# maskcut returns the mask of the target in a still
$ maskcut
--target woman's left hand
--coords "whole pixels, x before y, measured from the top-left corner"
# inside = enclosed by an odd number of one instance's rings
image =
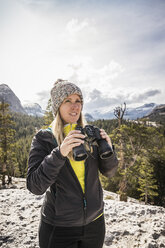
[[[112,143],[110,138],[107,133],[106,133],[104,129],[100,129],[100,134],[103,139],[105,139],[112,149]]]

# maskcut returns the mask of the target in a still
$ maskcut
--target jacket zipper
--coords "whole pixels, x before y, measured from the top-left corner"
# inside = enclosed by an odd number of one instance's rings
[[[80,190],[82,193],[83,206],[84,218],[83,225],[87,224],[86,223],[87,211],[87,202],[85,193],[86,187],[86,161],[84,162],[85,166],[85,170],[84,181],[85,185],[84,192],[83,191],[79,181],[73,169],[69,160],[68,158],[68,160],[69,166],[73,176],[74,176],[76,182],[80,189]]]
[[[86,224],[87,210],[87,202],[85,197],[85,193],[83,199],[84,209],[83,207],[84,213],[84,226]]]
[[[70,160],[69,163],[75,178],[76,178],[76,182],[77,182],[80,188],[83,195],[83,205],[84,219],[84,224],[83,222],[84,226],[86,224],[87,210],[87,203],[85,195],[86,185],[86,160],[84,163],[85,167],[84,180],[84,185],[85,183],[84,189],[84,193],[83,191],[79,181],[71,165]],[[72,123],[71,125],[71,131],[72,129]]]
[[[85,184],[84,189],[83,197],[84,207],[84,226],[86,224],[87,212],[87,202],[85,192],[86,194],[86,172],[87,168],[86,159],[84,162],[85,167],[84,180],[84,186]]]

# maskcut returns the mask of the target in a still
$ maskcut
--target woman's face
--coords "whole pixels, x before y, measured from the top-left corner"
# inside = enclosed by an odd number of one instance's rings
[[[64,100],[59,109],[60,113],[60,115],[65,124],[70,123],[72,124],[77,122],[80,116],[80,115],[82,108],[82,103],[80,98],[79,95],[75,94],[71,94],[73,95],[70,95],[66,98]]]

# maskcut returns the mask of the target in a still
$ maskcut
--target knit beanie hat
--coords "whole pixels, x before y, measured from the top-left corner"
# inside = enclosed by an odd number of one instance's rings
[[[83,105],[83,96],[81,91],[79,87],[72,83],[67,81],[67,80],[58,79],[54,84],[53,88],[51,90],[51,94],[52,110],[55,117],[60,106],[66,97],[67,98],[69,95],[73,94],[75,94],[79,95]]]

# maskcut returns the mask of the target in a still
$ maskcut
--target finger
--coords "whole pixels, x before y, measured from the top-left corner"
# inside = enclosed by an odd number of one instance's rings
[[[70,143],[78,143],[76,142],[83,144],[84,142],[84,140],[75,138],[74,138],[70,140]]]
[[[101,136],[105,138],[106,137],[108,136],[105,134],[101,134]]]
[[[101,134],[102,133],[106,133],[107,132],[103,129],[100,129]]]
[[[104,129],[100,129],[100,133],[105,134],[106,134],[105,130]]]
[[[68,134],[66,137],[70,139],[71,138],[75,138],[73,137],[77,138],[84,139],[85,137],[86,136],[80,133],[71,133],[73,134]]]
[[[84,140],[79,139],[75,139],[75,138],[70,140],[68,139],[69,140],[64,140],[62,144],[61,145],[61,150],[63,154],[64,156],[64,154],[68,154],[72,149],[73,147],[78,146],[84,143]]]
[[[65,145],[69,145],[74,143],[78,143],[83,144],[84,142],[84,140],[76,138],[69,138],[69,137],[65,139],[64,142]]]
[[[79,130],[72,130],[67,134],[70,135],[76,133],[81,133],[81,131]]]
[[[105,131],[100,133],[102,134],[103,135],[109,136],[108,135]]]
[[[102,138],[107,140],[108,138],[108,136],[106,135],[101,135]]]
[[[100,135],[103,136],[109,136],[107,134],[104,130],[100,132]]]
[[[102,138],[107,140],[108,143],[110,141],[110,137],[106,134],[108,133],[103,132],[105,133],[101,133],[101,136]]]
[[[67,154],[71,151],[72,151],[73,148],[81,145],[81,143],[80,142],[76,142],[74,143],[68,144],[66,150],[67,150]]]
[[[73,148],[81,145],[81,143],[77,142],[78,143],[74,143],[70,145],[70,148],[73,149]]]

